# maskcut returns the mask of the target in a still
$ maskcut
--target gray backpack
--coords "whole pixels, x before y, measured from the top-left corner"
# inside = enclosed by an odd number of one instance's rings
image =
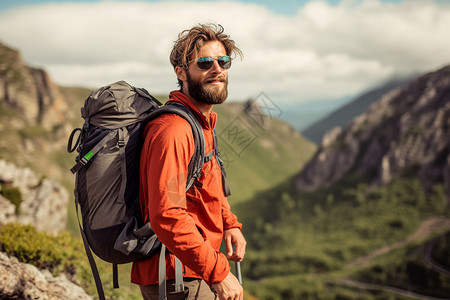
[[[189,122],[192,128],[196,151],[189,164],[186,191],[190,188],[199,175],[204,162],[209,160],[214,154],[219,161],[217,149],[209,155],[205,155],[204,135],[201,126],[190,110],[182,104],[174,103],[160,107],[161,103],[143,89],[133,87],[123,80],[94,90],[86,100],[81,110],[84,121],[83,127],[75,129],[69,137],[68,151],[72,152],[77,149],[76,165],[70,170],[75,174],[75,204],[81,233],[88,258],[90,263],[100,299],[106,299],[91,250],[101,259],[113,264],[113,277],[114,287],[118,287],[117,264],[127,263],[148,258],[156,253],[165,249],[154,233],[149,222],[144,224],[139,206],[139,171],[140,153],[144,138],[143,131],[147,123],[165,113],[177,114]],[[82,225],[80,224],[78,206],[80,206],[82,218]],[[74,146],[74,138],[77,132],[80,132]],[[165,285],[165,276],[160,283]],[[229,195],[228,187],[224,192]],[[224,188],[227,183],[224,178]],[[224,174],[223,166],[220,162]]]

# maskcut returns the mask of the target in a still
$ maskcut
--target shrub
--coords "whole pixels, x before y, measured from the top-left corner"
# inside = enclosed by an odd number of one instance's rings
[[[20,190],[16,187],[11,187],[1,183],[0,188],[0,194],[2,195],[12,203],[15,207],[15,212],[17,215],[20,214],[20,207],[22,200],[22,196]]]
[[[47,269],[55,275],[61,272],[66,272],[70,275],[76,275],[76,267],[80,267],[80,261],[84,259],[83,252],[83,248],[81,243],[73,238],[69,233],[61,233],[55,236],[51,236],[41,232],[37,232],[33,226],[10,223],[0,227],[0,250],[16,257],[22,262],[32,264],[41,269]]]

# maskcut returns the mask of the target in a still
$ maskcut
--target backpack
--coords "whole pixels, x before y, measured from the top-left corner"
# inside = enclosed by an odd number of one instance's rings
[[[83,127],[74,129],[68,140],[68,152],[78,151],[75,165],[71,170],[75,177],[75,204],[80,230],[97,288],[100,300],[105,298],[101,282],[91,250],[101,259],[113,264],[113,276],[114,288],[118,287],[117,265],[145,259],[161,251],[160,268],[160,290],[165,287],[165,267],[164,256],[165,248],[158,239],[152,229],[149,222],[144,224],[140,209],[139,198],[139,174],[140,154],[144,139],[143,132],[147,123],[165,113],[177,114],[185,119],[192,127],[195,145],[195,153],[191,159],[188,168],[187,191],[200,174],[204,162],[216,156],[222,169],[224,188],[226,184],[223,163],[218,159],[219,153],[215,150],[209,155],[205,155],[205,145],[202,127],[189,109],[180,103],[167,104],[161,107],[161,103],[148,93],[145,89],[133,87],[124,81],[119,81],[110,85],[94,90],[85,101],[81,111],[84,122]],[[176,282],[182,285],[181,263],[176,259]],[[78,206],[80,206],[82,218],[82,226],[80,223]],[[73,142],[77,131],[79,134],[74,146]],[[227,186],[225,193],[230,194]]]

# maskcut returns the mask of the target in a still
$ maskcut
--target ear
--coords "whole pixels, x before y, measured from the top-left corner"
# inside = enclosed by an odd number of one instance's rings
[[[183,82],[185,82],[187,81],[186,70],[180,66],[176,66],[175,69],[175,71],[177,78]]]

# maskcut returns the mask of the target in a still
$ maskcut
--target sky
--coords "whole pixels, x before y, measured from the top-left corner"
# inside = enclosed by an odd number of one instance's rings
[[[0,42],[20,51],[27,64],[45,69],[57,84],[69,86],[99,87],[121,79],[145,88],[154,94],[166,94],[177,88],[176,78],[169,60],[169,54],[179,32],[201,23],[217,23],[222,25],[244,54],[243,59],[235,58],[229,73],[229,100],[246,100],[263,93],[279,103],[299,103],[350,98],[393,78],[433,71],[450,63],[450,0],[378,0],[279,1],[272,0],[206,1],[94,1],[0,0]]]

